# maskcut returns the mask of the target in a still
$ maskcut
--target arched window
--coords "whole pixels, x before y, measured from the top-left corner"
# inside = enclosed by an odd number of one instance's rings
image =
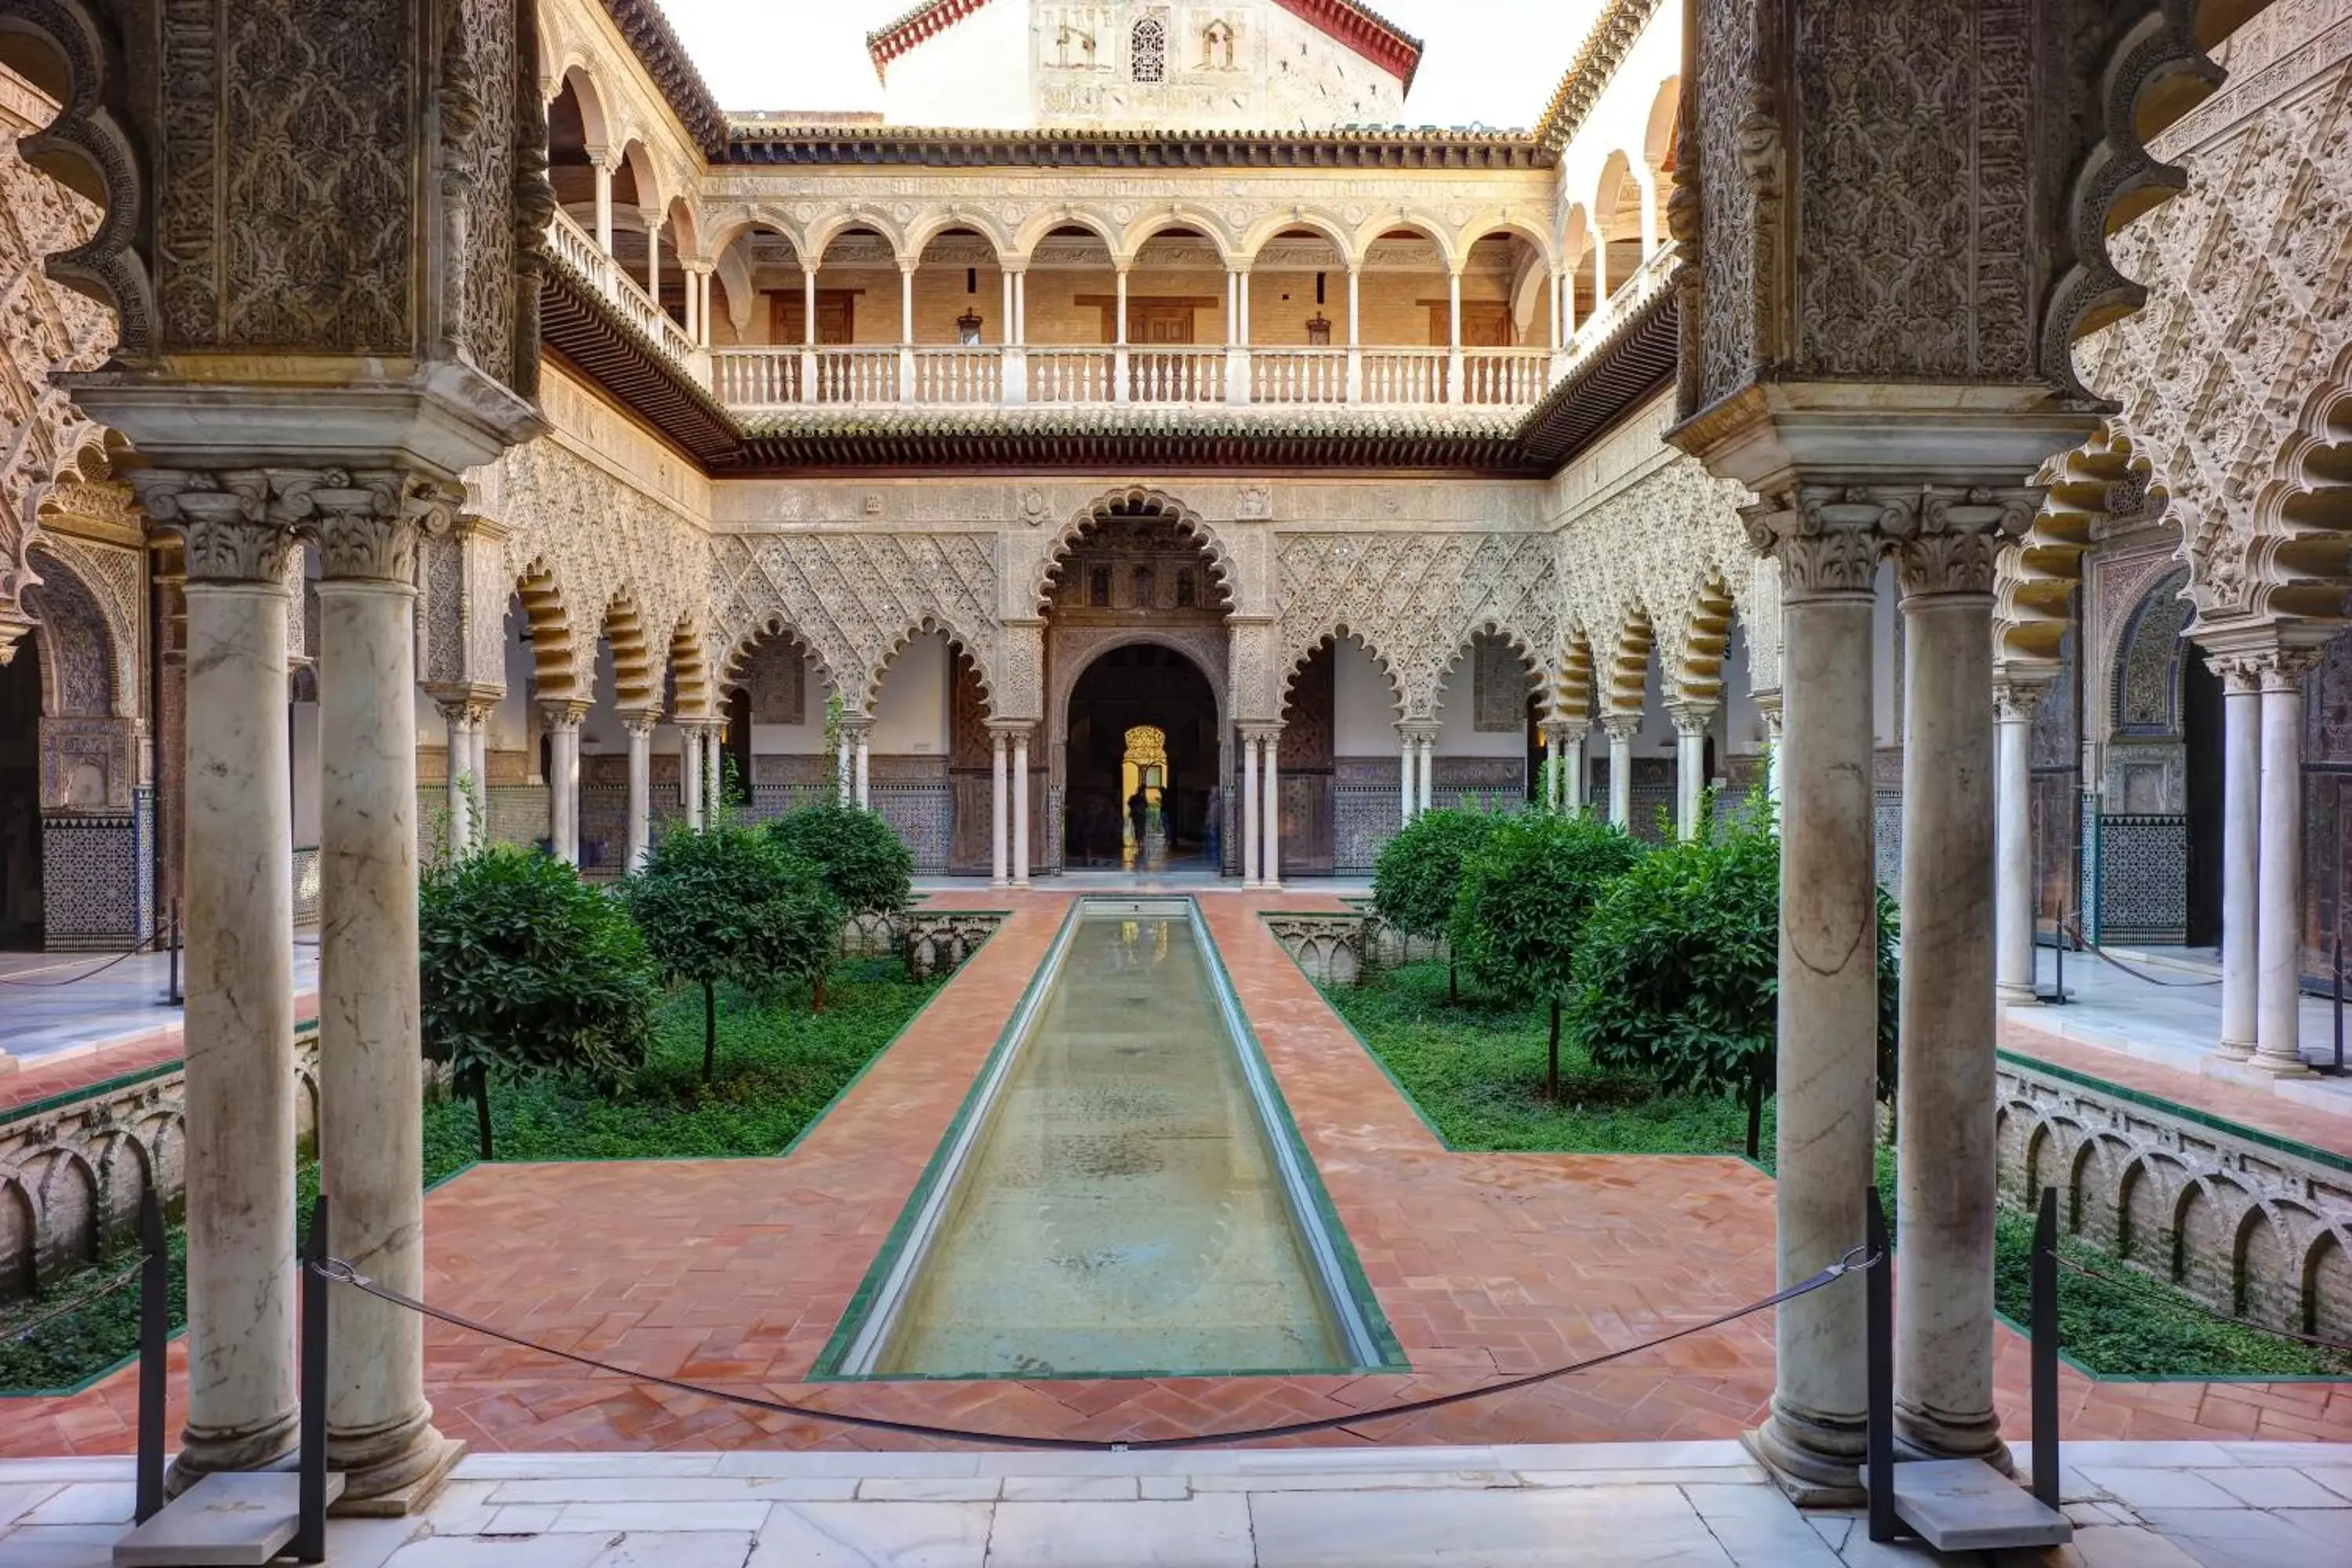
[[[1131,32],[1130,60],[1132,80],[1139,82],[1158,82],[1162,80],[1165,66],[1165,36],[1163,25],[1157,18],[1144,17],[1135,23]]]

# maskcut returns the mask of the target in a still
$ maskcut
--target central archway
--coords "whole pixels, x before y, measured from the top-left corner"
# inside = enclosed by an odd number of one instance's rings
[[[1216,808],[1223,774],[1219,704],[1210,676],[1187,653],[1163,643],[1136,639],[1104,650],[1087,666],[1072,686],[1064,717],[1066,784],[1063,863],[1071,869],[1216,868],[1220,858]],[[1139,823],[1129,783],[1131,732],[1158,731],[1165,758],[1155,801],[1147,797]]]

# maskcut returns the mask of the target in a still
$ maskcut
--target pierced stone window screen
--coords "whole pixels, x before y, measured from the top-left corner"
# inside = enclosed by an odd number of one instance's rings
[[[1159,82],[1163,79],[1166,56],[1165,29],[1160,21],[1152,17],[1144,17],[1134,23],[1130,38],[1130,64],[1132,79],[1138,82]]]

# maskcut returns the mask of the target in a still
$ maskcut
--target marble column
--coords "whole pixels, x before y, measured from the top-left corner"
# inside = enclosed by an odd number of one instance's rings
[[[1548,719],[1541,721],[1540,731],[1543,738],[1542,766],[1538,803],[1547,811],[1558,813],[1565,809],[1565,752],[1567,725],[1564,721]]]
[[[2032,721],[2051,680],[2047,673],[2023,674],[2007,668],[1998,672],[1992,692],[1997,730],[1996,798],[1997,998],[2011,1005],[2035,1005],[2035,913],[2033,844],[2031,816],[2031,759]]]
[[[627,740],[627,802],[625,869],[633,873],[642,866],[651,847],[651,815],[650,739],[659,721],[658,714],[647,711],[622,715]]]
[[[1419,739],[1415,815],[1428,811],[1433,805],[1433,766],[1436,738],[1435,726],[1423,727]]]
[[[846,805],[856,803],[854,771],[856,742],[850,727],[845,721],[840,732],[835,759],[835,804]]]
[[[1604,716],[1601,722],[1609,738],[1609,820],[1617,826],[1631,830],[1632,744],[1642,725],[1642,715],[1614,713]]]
[[[1993,1402],[1994,1234],[1997,1176],[1992,616],[1995,556],[2032,516],[2039,492],[1927,489],[1918,504],[1918,526],[1896,545],[1904,637],[1904,747],[1899,1020],[1895,1418],[1897,1436],[1931,1458],[1979,1458],[2005,1471],[2011,1466]]]
[[[1262,741],[1265,780],[1262,801],[1265,816],[1263,834],[1263,864],[1260,883],[1262,888],[1274,889],[1280,886],[1279,848],[1281,830],[1281,795],[1278,773],[1279,729],[1266,731]]]
[[[727,774],[723,725],[715,720],[702,724],[698,761],[703,816],[706,826],[714,821],[714,813],[725,811],[731,805],[727,796]],[[738,788],[748,793],[751,782],[747,776],[738,780]]]
[[[577,867],[579,855],[578,825],[579,797],[579,729],[589,704],[563,699],[541,703],[541,720],[550,740],[550,830],[551,852],[556,858]]]
[[[1013,886],[1021,889],[1031,886],[1030,803],[1030,729],[1024,726],[1013,732]]]
[[[488,843],[494,836],[489,816],[488,733],[496,702],[486,700],[476,703],[468,721],[469,767],[483,819],[475,824],[476,836],[482,842]]]
[[[449,820],[446,848],[452,857],[464,855],[472,847],[475,823],[467,789],[473,747],[471,731],[476,708],[471,702],[460,699],[438,703],[444,720],[447,752],[446,805]]]
[[[1400,725],[1401,769],[1400,794],[1402,825],[1409,826],[1416,814],[1416,765],[1417,740],[1413,732]]]
[[[1242,866],[1244,889],[1255,889],[1260,885],[1262,814],[1260,799],[1260,775],[1262,742],[1259,733],[1252,729],[1243,731],[1243,816],[1244,837]]]
[[[1779,1281],[1793,1285],[1837,1258],[1864,1237],[1865,1193],[1874,1180],[1877,916],[1874,844],[1872,624],[1880,505],[1834,490],[1779,510],[1759,504],[1746,514],[1751,541],[1780,559],[1783,574],[1783,714],[1786,731],[1777,1015],[1776,1249]],[[1864,1292],[1830,1288],[1785,1305],[1775,1311],[1776,1385],[1766,1419],[1749,1441],[1786,1489],[1809,1501],[1857,1501],[1866,1411]]]
[[[992,732],[992,782],[991,814],[992,837],[992,886],[1003,888],[1009,882],[1007,823],[1008,797],[1008,736],[1001,730]]]
[[[860,810],[870,807],[870,730],[864,725],[855,731],[855,800]]]
[[[2303,900],[2302,682],[2322,656],[2317,647],[2281,647],[2266,653],[2258,660],[2261,725],[2261,784],[2259,810],[2256,1045],[2247,1065],[2258,1071],[2282,1077],[2301,1076],[2309,1072],[2300,1055],[2300,971]]]
[[[2242,1061],[2253,1056],[2257,1034],[2259,875],[2263,767],[2263,714],[2259,670],[2252,658],[2234,656],[2211,660],[2224,690],[2221,979],[2219,1056]]]
[[[688,826],[699,830],[704,825],[701,754],[703,737],[700,726],[681,721],[678,724],[681,807]]]
[[[295,1366],[295,1105],[291,879],[256,870],[282,863],[291,838],[286,698],[290,532],[272,522],[251,493],[176,488],[210,478],[149,469],[132,479],[150,517],[185,535],[185,773],[183,908],[184,941],[184,1171],[188,1330],[186,1420],[171,1479],[176,1492],[207,1473],[264,1468],[290,1452],[297,1442]]]
[[[1667,705],[1670,719],[1676,734],[1675,817],[1677,837],[1686,841],[1701,837],[1706,796],[1706,743],[1708,729],[1721,704],[1685,699]]]
[[[1782,795],[1782,757],[1784,749],[1781,691],[1775,689],[1755,694],[1765,731],[1766,759],[1766,798],[1777,813]]]
[[[1586,809],[1588,782],[1584,760],[1584,748],[1590,727],[1590,719],[1571,719],[1562,724],[1561,769],[1562,810],[1580,814]]]
[[[421,476],[382,472],[352,475],[361,484],[314,491],[320,552],[320,1163],[321,1186],[331,1202],[330,1251],[393,1289],[421,1297],[424,1284],[415,705],[415,506],[444,492]],[[437,1489],[464,1447],[436,1430],[423,1387],[423,1319],[353,1290],[330,1293],[329,1465],[347,1477],[341,1505],[406,1513]]]

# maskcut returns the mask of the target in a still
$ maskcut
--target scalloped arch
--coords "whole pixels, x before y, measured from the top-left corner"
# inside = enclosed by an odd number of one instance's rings
[[[871,713],[879,698],[883,683],[900,653],[918,637],[935,634],[946,639],[951,658],[960,656],[971,663],[976,672],[984,705],[993,718],[996,707],[992,679],[986,653],[989,642],[968,634],[934,609],[923,611],[886,641],[864,683],[864,700],[860,711]]]
[[[1047,551],[1031,587],[1030,601],[1039,615],[1048,610],[1050,594],[1062,568],[1084,533],[1116,517],[1165,517],[1176,523],[1180,531],[1195,540],[1210,562],[1213,578],[1218,584],[1228,612],[1239,602],[1238,574],[1225,542],[1202,515],[1165,491],[1153,487],[1135,485],[1104,493],[1064,523]]]
[[[1342,642],[1353,642],[1370,660],[1388,682],[1397,722],[1405,719],[1408,700],[1406,683],[1394,660],[1368,636],[1342,621],[1333,623],[1307,639],[1286,649],[1284,666],[1277,685],[1277,715],[1286,712],[1297,679],[1305,666],[1326,643],[1337,647]]]
[[[514,594],[520,601],[532,657],[533,697],[544,700],[584,700],[586,693],[577,690],[574,671],[575,652],[572,620],[552,564],[541,556],[530,562],[518,577]]]

